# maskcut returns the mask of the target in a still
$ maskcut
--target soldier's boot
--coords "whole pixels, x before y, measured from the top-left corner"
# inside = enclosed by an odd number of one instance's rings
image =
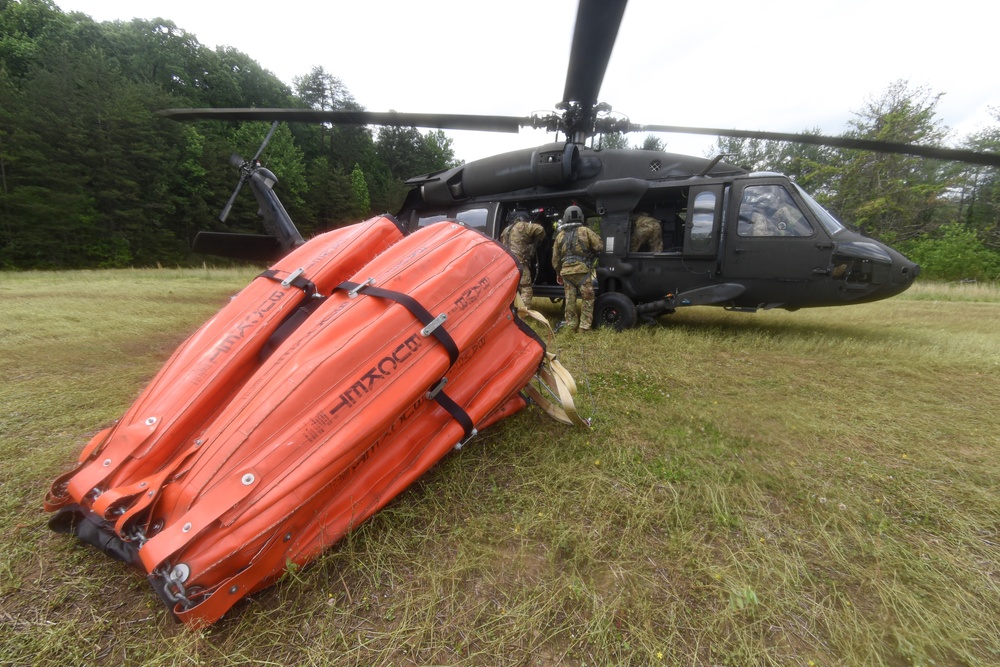
[[[593,312],[593,301],[584,301],[581,309],[579,329],[581,331],[588,331],[592,328]]]
[[[520,280],[518,289],[525,306],[530,309],[532,305],[533,293],[533,282],[530,274],[526,270]]]

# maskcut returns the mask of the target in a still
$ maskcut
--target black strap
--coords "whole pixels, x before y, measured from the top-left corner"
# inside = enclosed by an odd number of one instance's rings
[[[464,430],[465,434],[463,441],[476,434],[476,430],[471,419],[464,409],[453,400],[443,391],[438,391],[433,397],[435,401],[450,414],[453,419],[461,425]]]
[[[257,277],[263,277],[274,281],[283,283],[287,281],[289,285],[301,289],[307,294],[314,295],[318,294],[318,290],[315,284],[311,281],[307,279],[300,273],[290,280],[287,279],[294,274],[281,270],[269,269],[259,274]]]
[[[397,302],[407,308],[425,327],[434,322],[436,318],[415,299],[409,295],[399,292],[376,287],[366,283],[358,284],[346,280],[335,288],[387,299]],[[454,340],[443,326],[436,326],[431,333],[446,349],[449,354],[451,365],[457,361],[459,354],[459,349]]]

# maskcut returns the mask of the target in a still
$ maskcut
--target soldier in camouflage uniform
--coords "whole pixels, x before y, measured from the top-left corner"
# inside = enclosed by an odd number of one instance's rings
[[[632,227],[629,248],[630,252],[663,252],[663,247],[662,231],[659,221],[643,211],[632,216]]]
[[[522,265],[522,271],[518,289],[524,303],[530,308],[533,296],[533,280],[531,269],[534,265],[538,245],[545,237],[545,231],[542,226],[531,221],[527,213],[523,211],[513,213],[513,220],[501,233],[500,240],[506,246]]]
[[[585,226],[582,210],[575,205],[567,208],[554,241],[552,259],[558,282],[564,286],[565,305],[564,324],[570,331],[588,331],[592,324],[595,297],[592,276],[592,270],[602,247],[600,236]],[[578,295],[583,300],[578,320],[576,304]]]

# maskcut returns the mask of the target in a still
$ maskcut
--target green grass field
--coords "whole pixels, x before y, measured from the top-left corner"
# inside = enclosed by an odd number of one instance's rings
[[[919,284],[903,296],[876,304],[795,312],[730,313],[710,308],[693,308],[624,334],[559,335],[562,361],[578,380],[581,410],[594,421],[590,431],[562,426],[533,407],[491,428],[437,466],[380,513],[313,563],[239,605],[215,626],[197,633],[174,623],[141,574],[47,527],[41,501],[53,477],[69,469],[92,433],[121,415],[173,348],[254,275],[255,269],[0,273],[0,664],[21,665],[884,665],[1000,665],[1000,287]],[[555,321],[559,309],[536,302]]]

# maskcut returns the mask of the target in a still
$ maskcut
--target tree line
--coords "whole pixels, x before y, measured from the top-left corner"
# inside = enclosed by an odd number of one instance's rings
[[[0,269],[149,266],[190,262],[190,244],[198,230],[224,228],[216,217],[239,178],[228,162],[233,151],[253,157],[270,126],[266,123],[174,122],[157,115],[158,110],[181,107],[280,107],[362,110],[340,80],[318,67],[294,79],[291,88],[249,56],[229,47],[209,48],[167,19],[96,23],[87,15],[63,12],[50,0],[0,0]],[[456,165],[450,139],[441,131],[423,133],[413,128],[385,128],[375,134],[369,128],[281,124],[261,160],[280,177],[282,202],[305,235],[367,217],[370,213],[397,210],[406,192],[405,178]],[[225,222],[225,230],[262,232],[254,201],[247,191]]]
[[[83,14],[62,12],[51,0],[0,0],[0,269],[146,266],[191,262],[190,243],[200,229],[261,232],[255,204],[246,194],[223,225],[217,219],[221,204],[236,185],[236,170],[224,167],[233,151],[252,157],[269,128],[267,123],[173,122],[156,115],[156,110],[179,107],[295,107],[335,110],[362,110],[339,79],[318,66],[286,85],[249,56],[229,47],[209,48],[167,19],[97,23]],[[924,275],[946,279],[1000,279],[1000,177],[997,169],[898,155],[760,140],[718,138],[716,151],[737,155],[732,160],[753,170],[786,173],[842,220],[899,249],[924,266]],[[441,131],[299,124],[281,124],[262,158],[281,180],[281,199],[304,235],[367,217],[370,213],[397,210],[406,193],[405,178],[457,165],[450,139]],[[941,94],[898,81],[856,111],[843,136],[941,146],[949,134],[935,113]],[[996,124],[962,140],[963,147],[1000,152],[1000,110],[993,110]],[[626,147],[627,139],[619,135],[599,138],[599,147]],[[652,135],[636,147],[663,150],[664,141]]]

